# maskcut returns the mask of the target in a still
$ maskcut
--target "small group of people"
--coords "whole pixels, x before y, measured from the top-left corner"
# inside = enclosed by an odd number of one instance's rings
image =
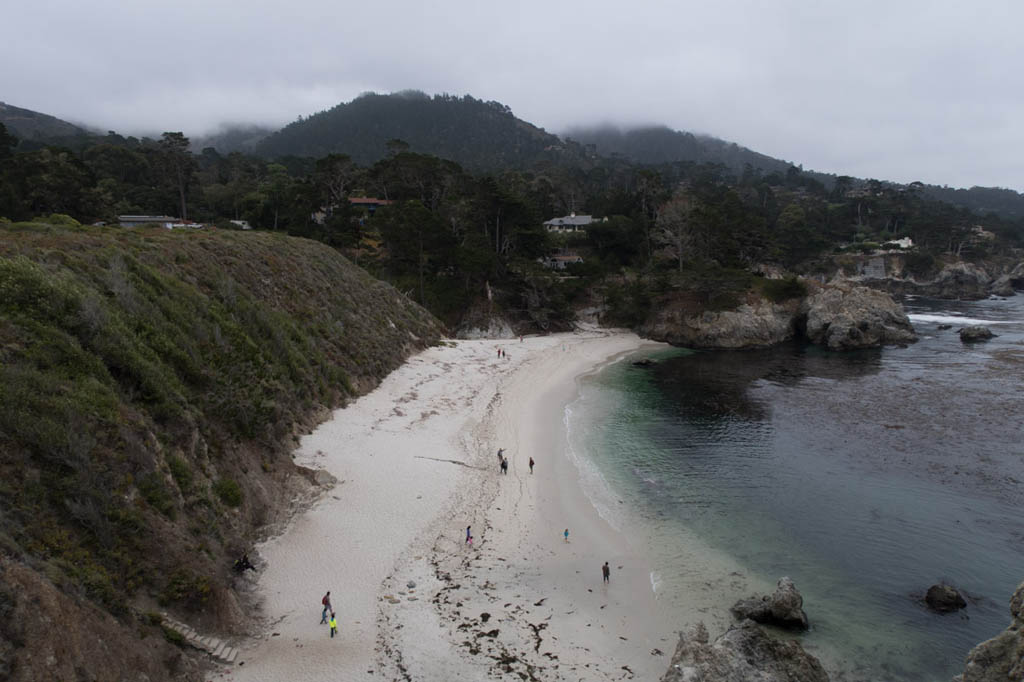
[[[499,469],[502,474],[507,474],[509,465],[508,458],[504,456],[504,448],[498,448],[497,455],[499,465]],[[528,461],[529,469],[531,474],[533,473],[535,462],[531,455]]]
[[[336,615],[333,609],[330,598],[330,591],[327,591],[322,600],[323,609],[320,624],[329,624],[330,636],[332,639],[337,632],[337,622]]]
[[[504,358],[507,359],[507,355],[504,349],[500,347],[497,350],[497,357],[500,359]]]

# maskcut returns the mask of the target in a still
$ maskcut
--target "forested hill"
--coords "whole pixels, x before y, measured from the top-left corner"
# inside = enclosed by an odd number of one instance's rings
[[[637,163],[655,165],[686,161],[698,163],[712,163],[724,165],[737,175],[742,173],[746,164],[755,169],[760,168],[764,173],[785,172],[794,164],[759,153],[733,143],[711,137],[671,129],[665,126],[651,126],[623,129],[612,126],[602,126],[593,128],[574,128],[566,131],[565,137],[587,145],[593,145],[597,153],[604,156],[619,155]]]
[[[467,96],[436,95],[431,97],[419,92],[404,92],[389,95],[367,94],[291,124],[259,143],[254,152],[265,157],[298,156],[321,157],[331,153],[345,153],[358,163],[368,166],[388,153],[387,142],[397,139],[408,143],[410,150],[455,161],[471,170],[489,170],[528,166],[562,145],[560,138],[515,117],[508,107],[497,102],[486,102]]]
[[[12,134],[21,139],[26,140],[63,138],[89,135],[88,131],[80,127],[50,115],[13,106],[0,101],[0,121]]]

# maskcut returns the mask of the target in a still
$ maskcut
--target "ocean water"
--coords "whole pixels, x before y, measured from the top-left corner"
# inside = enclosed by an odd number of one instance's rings
[[[565,410],[569,450],[579,469],[584,490],[602,515],[639,545],[654,567],[651,586],[667,609],[680,608],[695,585],[720,585],[730,604],[752,583],[773,585],[780,576],[790,575],[803,595],[812,630],[800,636],[805,646],[825,661],[837,680],[948,680],[960,671],[969,648],[1003,630],[1009,622],[1008,599],[1024,577],[1024,406],[1024,294],[1005,300],[957,302],[910,299],[903,302],[921,339],[908,347],[838,354],[799,344],[753,352],[694,352],[671,350],[648,353],[658,364],[641,369],[625,358],[580,381],[580,396]],[[969,600],[967,610],[938,616],[920,602],[927,587],[941,580],[958,586]],[[985,343],[963,345],[955,332],[963,325],[988,324],[999,337]],[[703,552],[727,559],[705,565],[686,553],[696,540]],[[731,589],[728,576],[696,574],[724,564],[737,567]]]

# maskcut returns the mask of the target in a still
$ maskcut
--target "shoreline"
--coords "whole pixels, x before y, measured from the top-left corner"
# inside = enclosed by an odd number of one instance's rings
[[[647,678],[664,673],[678,628],[659,618],[648,572],[633,569],[645,563],[622,535],[603,520],[580,488],[576,468],[564,455],[564,407],[577,393],[577,378],[622,355],[653,344],[624,331],[595,330],[516,340],[459,340],[414,355],[375,390],[340,410],[300,442],[295,462],[333,474],[338,483],[276,536],[257,547],[265,567],[256,588],[261,633],[242,647],[237,667],[210,676],[254,681],[322,679],[325,674],[344,679],[476,679],[513,670],[542,679],[576,679],[581,669],[591,678],[619,679],[632,673]],[[333,642],[320,621],[320,597],[330,588],[340,632]],[[511,464],[507,475],[500,475],[494,453],[503,446]],[[599,565],[606,559],[612,564],[612,583],[602,588]],[[464,542],[466,524],[473,527],[475,546],[470,550]],[[526,465],[531,452],[538,465],[532,477]],[[560,531],[571,526],[570,544],[565,545]]]

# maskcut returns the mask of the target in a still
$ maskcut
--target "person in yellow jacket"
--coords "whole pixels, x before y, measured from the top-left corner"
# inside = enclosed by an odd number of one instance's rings
[[[337,621],[335,613],[332,611],[328,622],[330,629],[330,637],[333,638],[337,631]]]

